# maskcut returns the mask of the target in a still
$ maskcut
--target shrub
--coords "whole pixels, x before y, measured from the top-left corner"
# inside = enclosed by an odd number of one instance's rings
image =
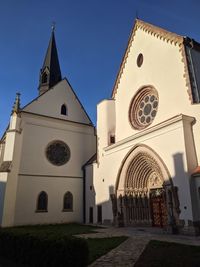
[[[76,267],[82,267],[87,266],[89,256],[89,252],[87,242],[83,239],[70,237],[66,236],[58,239],[54,238],[42,237],[31,236],[30,234],[19,234],[7,231],[0,231],[0,255],[16,262],[26,264],[30,266],[45,267],[45,266],[52,267],[56,266],[57,267],[69,266]]]

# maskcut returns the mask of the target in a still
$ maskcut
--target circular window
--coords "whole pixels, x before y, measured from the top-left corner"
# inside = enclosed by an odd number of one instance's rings
[[[148,86],[150,87],[145,87],[140,90],[139,91],[133,98],[130,105],[129,112],[129,118],[130,122],[134,129],[136,129],[140,130],[145,128],[151,124],[155,117],[157,112],[158,104],[158,94],[156,90],[152,87]]]
[[[143,54],[140,53],[137,58],[137,66],[140,67],[141,67],[141,66],[143,63]]]
[[[70,150],[67,144],[66,144],[62,141],[52,141],[47,147],[46,152],[46,156],[50,163],[51,163],[54,165],[59,166],[63,165],[69,161],[70,157]]]

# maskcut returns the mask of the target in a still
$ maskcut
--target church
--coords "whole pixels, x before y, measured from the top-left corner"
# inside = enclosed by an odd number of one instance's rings
[[[167,231],[188,234],[200,234],[200,228],[200,113],[200,44],[192,39],[175,34],[140,20],[136,18],[128,43],[112,92],[111,97],[100,102],[97,106],[97,124],[95,128],[67,79],[62,79],[55,39],[53,30],[40,75],[38,96],[24,107],[20,107],[20,95],[17,94],[8,126],[0,141],[0,222],[2,227],[31,224],[77,222],[105,224],[113,224],[117,226],[145,226],[160,227]]]

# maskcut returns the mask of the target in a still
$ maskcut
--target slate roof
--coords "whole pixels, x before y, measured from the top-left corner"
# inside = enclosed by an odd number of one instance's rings
[[[41,71],[41,75],[47,67],[48,70],[50,75],[48,87],[49,88],[53,87],[56,84],[60,81],[62,80],[62,78],[59,61],[55,38],[54,29],[51,34],[51,36],[47,50],[46,54]],[[40,80],[40,84],[39,88],[41,86],[41,82]]]

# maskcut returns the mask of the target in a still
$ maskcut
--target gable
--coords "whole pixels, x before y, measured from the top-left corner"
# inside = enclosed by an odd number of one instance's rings
[[[131,47],[133,44],[135,36],[137,31],[140,30],[147,34],[159,39],[167,42],[168,43],[176,45],[178,44],[179,45],[183,43],[183,37],[165,30],[159,27],[150,24],[145,22],[138,19],[136,19],[135,23],[129,38],[127,46],[117,75],[114,86],[112,92],[112,98],[115,98],[122,75],[131,49]]]
[[[44,93],[23,108],[23,111],[56,118],[66,120],[83,123],[88,124],[92,124],[90,119],[79,100],[69,83],[65,78],[63,80],[50,89]],[[63,105],[66,107],[66,115],[61,114],[61,112]]]
[[[174,116],[181,113],[190,115],[192,111],[188,91],[190,84],[188,81],[187,62],[185,62],[185,52],[183,42],[183,37],[165,31],[161,29],[141,22],[136,23],[132,34],[118,75],[116,81],[112,97],[115,101],[116,119],[116,134],[117,140],[120,140],[137,132],[137,131],[146,129],[146,127],[153,126]],[[136,107],[139,100],[151,87],[155,93],[154,98],[156,97],[156,108],[155,110],[149,105],[144,109],[145,115]],[[139,114],[135,117],[140,117],[147,122],[151,121],[151,124],[147,123],[145,127],[139,128],[133,126],[133,114]],[[138,57],[142,54],[143,58],[143,62],[138,62]],[[150,109],[153,113],[153,120],[149,115]],[[150,92],[149,97],[152,96]]]

